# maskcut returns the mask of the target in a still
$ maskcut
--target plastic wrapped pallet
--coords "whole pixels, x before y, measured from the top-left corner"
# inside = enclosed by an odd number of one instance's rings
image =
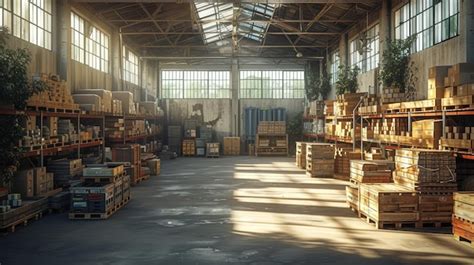
[[[113,91],[112,94],[113,99],[116,99],[122,101],[122,111],[126,114],[136,114],[136,112],[134,100],[133,95],[131,92],[125,91]]]
[[[73,96],[74,102],[82,106],[82,105],[87,106],[88,110],[94,109],[96,111],[101,111],[102,109],[102,101],[100,96],[93,94],[74,94]]]
[[[100,89],[80,89],[82,90],[78,90],[73,94],[93,94],[99,96],[101,99],[102,106],[101,107],[98,111],[102,111],[110,113],[112,112],[112,92],[108,90]]]

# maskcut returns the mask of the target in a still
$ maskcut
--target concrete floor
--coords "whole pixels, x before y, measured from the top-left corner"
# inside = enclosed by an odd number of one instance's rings
[[[115,264],[250,264],[254,265],[275,264],[359,264],[363,265],[378,264],[474,264],[474,249],[452,239],[449,230],[400,231],[378,230],[359,219],[345,206],[344,182],[332,179],[312,179],[305,176],[304,171],[296,168],[291,158],[266,158],[230,157],[216,159],[194,158],[183,158],[162,163],[162,175],[142,183],[133,189],[131,202],[107,221],[68,221],[66,214],[49,215],[40,220],[7,236],[0,237],[0,265],[41,264]]]

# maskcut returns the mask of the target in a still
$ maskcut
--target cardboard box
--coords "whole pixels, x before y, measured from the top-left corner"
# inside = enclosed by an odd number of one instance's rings
[[[18,171],[15,175],[13,186],[13,191],[21,194],[21,196],[26,198],[29,197],[34,197],[35,192],[34,189],[34,173],[32,169],[28,169],[30,170],[24,170]]]

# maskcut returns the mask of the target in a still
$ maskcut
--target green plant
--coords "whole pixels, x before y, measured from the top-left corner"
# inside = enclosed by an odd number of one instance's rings
[[[406,93],[407,97],[414,97],[415,90],[416,75],[415,73],[417,69],[412,61],[410,61],[410,50],[416,37],[412,36],[404,40],[392,40],[394,41],[387,40],[388,45],[382,56],[381,69],[379,76],[383,86],[388,87],[392,86],[400,89],[401,93]]]
[[[308,63],[306,69],[306,83],[305,88],[306,96],[309,101],[315,101],[313,100],[323,99],[323,100],[327,99],[329,93],[331,89],[330,78],[326,70],[322,70],[322,77],[319,73],[319,68],[316,67],[314,63]],[[327,69],[326,68],[323,64],[323,69]]]
[[[37,80],[31,81],[28,72],[28,66],[31,61],[31,56],[27,49],[11,49],[7,47],[7,42],[9,37],[7,28],[0,28],[0,99],[1,105],[8,106],[12,106],[18,110],[25,110],[28,98],[35,94],[48,89],[44,82]],[[19,163],[22,149],[17,146],[24,134],[22,125],[27,117],[22,114],[4,115],[0,116],[0,123],[9,126],[1,126],[0,131],[0,169],[0,175],[5,185],[11,181]]]
[[[338,70],[338,74],[336,84],[336,93],[337,95],[341,95],[345,93],[354,93],[358,91],[358,82],[357,77],[359,73],[359,68],[355,65],[351,70],[350,66],[340,65]]]
[[[289,141],[289,145],[291,149],[295,146],[295,142],[303,139],[303,112],[300,112],[287,122],[287,129]]]

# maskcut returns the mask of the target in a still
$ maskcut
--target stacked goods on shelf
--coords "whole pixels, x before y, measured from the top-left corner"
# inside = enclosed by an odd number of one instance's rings
[[[78,110],[79,106],[75,104],[73,99],[71,95],[71,91],[64,80],[60,80],[59,76],[55,75],[41,74],[32,78],[35,80],[40,80],[46,83],[46,84],[50,89],[46,91],[36,94],[29,98],[27,102],[28,106],[39,107],[43,107],[57,109]]]
[[[124,173],[124,165],[91,165],[83,169],[83,177],[84,183],[80,186],[75,186],[70,188],[71,196],[71,203],[69,219],[106,219],[126,204],[130,199],[130,177]]]
[[[449,223],[451,218],[453,202],[452,199],[453,192],[457,190],[456,177],[456,162],[453,153],[445,151],[422,149],[401,149],[396,150],[394,179],[395,183],[406,187],[419,193],[419,221],[424,222],[432,222]]]
[[[114,119],[106,119],[105,126],[105,136],[108,138],[120,138],[124,137],[125,129],[125,120],[122,118],[118,118]]]
[[[19,144],[20,147],[28,147],[40,145],[42,141],[40,129],[37,126],[36,120],[36,116],[29,116],[25,117],[24,122],[21,126],[24,130],[24,135],[22,139]]]
[[[145,126],[145,121],[143,120],[134,120],[126,119],[125,122],[125,133],[126,137],[138,136],[143,135],[146,133]]]
[[[168,144],[169,150],[178,153],[176,154],[180,154],[181,150],[181,145],[182,137],[181,130],[181,126],[168,126]]]
[[[182,155],[185,156],[194,156],[195,154],[196,147],[195,140],[189,139],[184,139],[182,143]]]
[[[84,89],[76,91],[75,91],[74,95],[95,95],[99,97],[100,99],[100,105],[96,106],[96,100],[92,101],[94,103],[90,103],[94,106],[92,111],[98,111],[103,112],[112,113],[112,92],[108,90],[100,89]],[[80,101],[79,104],[83,104]],[[81,108],[82,110],[82,105]]]
[[[361,154],[360,150],[353,151],[353,148],[336,148],[335,151],[335,163],[334,168],[335,178],[345,180],[349,180],[351,166],[350,161],[356,159],[361,159]]]
[[[117,162],[129,162],[130,164],[125,167],[125,169],[130,177],[131,181],[133,185],[138,183],[143,180],[141,170],[140,146],[141,145],[135,144],[128,144],[124,145],[120,145],[112,148],[112,161]]]
[[[186,119],[183,124],[184,132],[184,136],[190,138],[195,138],[197,135],[197,130],[199,122],[198,120],[194,119]]]
[[[85,141],[95,139],[99,139],[100,137],[101,127],[99,126],[85,125],[87,126],[82,126],[80,135],[81,141]]]
[[[71,184],[73,182],[81,177],[83,168],[81,159],[59,159],[57,160],[52,160],[47,163],[47,171],[54,174],[54,183],[56,187],[69,187]]]
[[[302,169],[306,169],[306,143],[304,142],[296,142],[296,165],[297,167]]]
[[[443,149],[448,150],[463,151],[472,152],[474,148],[474,127],[454,126],[445,126],[445,134],[440,141],[440,145]]]
[[[150,170],[151,175],[156,176],[160,175],[161,170],[161,166],[160,159],[158,159],[154,158],[156,159],[151,159],[147,161],[147,165]]]
[[[381,149],[380,148],[376,148],[372,147],[369,151],[364,151],[364,160],[383,160],[385,159]]]
[[[325,106],[324,111],[324,115],[329,116],[334,116],[334,106],[335,100],[327,100],[325,101],[324,102]]]
[[[324,115],[324,111],[325,105],[324,101],[319,100],[315,100],[315,101],[310,102],[309,113],[307,113],[311,116],[322,116]]]
[[[357,114],[357,110],[356,108],[360,101],[362,97],[363,97],[367,94],[365,93],[349,93],[345,94],[339,95],[337,97],[337,101],[334,102],[334,115],[337,116],[346,116],[353,115],[355,109]]]
[[[25,198],[32,198],[37,197],[48,196],[50,192],[54,190],[54,182],[52,173],[47,173],[45,167],[39,167],[31,169],[18,171],[15,175],[13,186],[13,191],[19,194]]]
[[[120,100],[122,104],[122,110],[124,114],[137,114],[136,107],[134,102],[133,95],[131,92],[125,91],[113,91],[112,94],[112,98],[118,100]]]
[[[11,232],[14,232],[17,225],[26,225],[30,219],[38,219],[48,208],[48,197],[43,197],[38,199],[30,200],[26,200],[22,199],[20,194],[8,194],[7,199],[0,202],[0,230],[9,228]]]
[[[207,143],[206,146],[206,157],[219,157],[219,143]]]
[[[394,167],[394,163],[392,161],[384,160],[374,160],[370,161],[360,160],[350,160],[350,178],[351,182],[357,185],[363,183],[392,183],[392,171]]]
[[[454,192],[454,207],[452,219],[452,222],[454,238],[459,241],[465,241],[469,242],[472,247],[474,247],[474,191],[470,191],[466,192]]]
[[[112,113],[115,114],[123,114],[122,103],[122,101],[117,99],[112,99]]]
[[[61,119],[59,120],[58,121],[58,136],[62,139],[64,143],[76,143],[79,139],[79,135],[78,135],[72,122],[68,119]]]
[[[371,126],[366,126],[368,127],[363,127],[361,131],[361,138],[364,140],[371,140],[375,138],[375,134],[374,131]]]
[[[240,137],[224,137],[223,140],[223,154],[226,155],[240,155]]]
[[[256,141],[256,150],[255,152],[257,156],[262,155],[288,155],[288,136],[286,133],[286,123],[281,121],[261,121],[258,126],[257,130]]]
[[[332,177],[334,173],[334,151],[335,146],[331,144],[319,143],[306,143],[306,175],[312,177]]]
[[[73,97],[74,101],[79,104],[80,109],[85,111],[98,112],[102,111],[103,107],[101,97],[95,94],[74,94]]]
[[[338,120],[336,124],[332,123],[326,123],[326,136],[335,138],[346,141],[352,141],[355,139],[360,139],[361,133],[361,131],[360,124],[357,124],[355,130],[355,137],[354,139],[353,130],[353,122],[351,121],[344,121]]]
[[[381,113],[381,108],[379,96],[371,94],[363,97],[363,100],[360,105],[358,109],[359,116],[360,115],[365,115],[376,114]]]
[[[156,102],[152,101],[147,101],[149,102],[139,102],[139,112],[142,114],[148,115],[152,115],[154,116],[159,114],[159,108]]]
[[[415,191],[397,184],[387,183],[380,184],[361,184],[359,187],[359,215],[366,217],[368,222],[374,223],[376,228],[383,228],[390,225],[394,225],[396,228],[400,228],[405,223],[415,223],[418,219],[418,195]]]
[[[414,142],[416,142],[416,146],[428,148],[438,149],[440,139],[442,135],[442,121],[440,120],[426,119],[428,120],[424,120],[416,121],[412,122],[412,131],[411,135]]]
[[[387,87],[383,89],[382,97],[381,99],[383,104],[391,103],[395,103],[405,101],[406,98],[405,93],[401,92],[399,88]]]
[[[445,78],[445,91],[444,96],[446,97],[442,99],[442,107],[445,109],[454,109],[467,107],[474,108],[474,64],[464,63],[459,63],[448,68],[448,72]]]

